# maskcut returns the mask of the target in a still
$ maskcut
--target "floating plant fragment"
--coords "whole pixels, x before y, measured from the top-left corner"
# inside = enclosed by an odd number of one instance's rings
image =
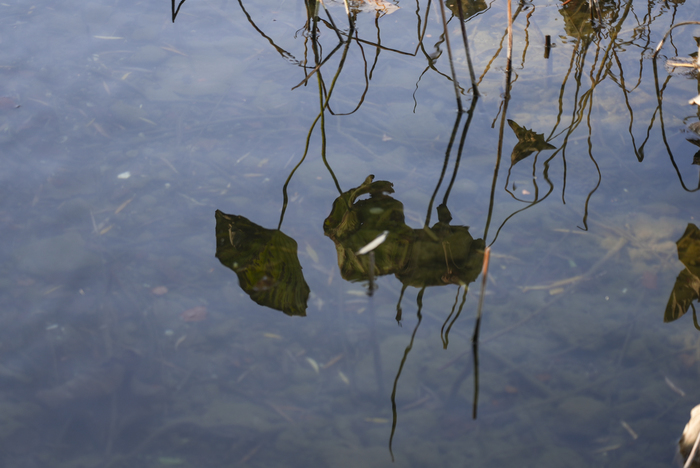
[[[511,156],[511,166],[524,159],[536,151],[551,150],[556,148],[545,141],[543,134],[535,133],[533,130],[522,127],[514,121],[509,119],[508,123],[518,139],[518,142],[513,149]]]

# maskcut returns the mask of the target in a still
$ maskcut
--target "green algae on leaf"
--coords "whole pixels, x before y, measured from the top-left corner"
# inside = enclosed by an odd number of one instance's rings
[[[481,271],[484,243],[482,239],[473,239],[468,227],[449,225],[452,217],[446,205],[437,207],[439,222],[431,227],[427,226],[419,229],[412,229],[405,223],[402,203],[387,194],[393,193],[393,184],[387,181],[374,181],[372,176],[368,176],[360,186],[347,191],[335,200],[331,212],[324,222],[324,233],[335,243],[338,256],[338,264],[343,278],[350,281],[361,281],[368,277],[370,259],[357,254],[361,249],[386,232],[386,240],[375,248],[375,271],[378,276],[394,274],[404,285],[418,287],[452,284],[467,284],[474,281]],[[357,199],[364,194],[369,194],[369,199]]]
[[[257,303],[283,312],[288,315],[305,316],[308,298],[310,290],[303,276],[302,268],[297,255],[297,243],[279,230],[266,229],[253,223],[242,216],[228,215],[216,210],[216,235],[217,243],[216,256],[223,265],[231,269],[237,274],[241,288]]]

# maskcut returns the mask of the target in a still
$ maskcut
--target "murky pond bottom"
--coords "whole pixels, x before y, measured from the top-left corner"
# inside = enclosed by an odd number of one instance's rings
[[[647,53],[670,25],[641,22],[654,40],[633,36],[632,19],[619,19],[631,54],[605,55],[608,41],[586,29],[573,32],[571,11],[551,2],[516,10],[516,71],[510,99],[504,107],[504,63],[499,48],[505,6],[495,3],[467,22],[481,97],[472,101],[465,58],[455,57],[467,112],[458,118],[435,5],[405,5],[375,20],[373,7],[357,14],[358,35],[333,86],[343,53],[328,22],[322,28],[322,86],[333,111],[320,114],[319,76],[290,92],[316,65],[304,6],[251,6],[225,2],[184,6],[174,25],[166,12],[140,4],[106,3],[43,8],[8,3],[0,21],[0,150],[4,156],[0,208],[4,241],[0,247],[0,461],[13,467],[172,466],[670,466],[678,438],[697,399],[700,343],[694,321],[698,219],[692,127],[697,109],[686,107],[695,79],[659,71],[665,107],[658,106],[653,69]],[[485,245],[491,247],[477,352],[472,345]],[[376,290],[368,296],[369,259],[357,251],[386,231],[385,241],[375,250]],[[679,56],[696,48],[690,30],[680,30],[665,53]],[[549,61],[518,43],[540,44],[541,35],[555,38]],[[347,22],[340,4],[330,6],[333,18]],[[678,4],[685,18],[698,13],[696,6]],[[417,29],[426,53],[400,54],[417,47]],[[660,5],[659,19],[673,11]]]

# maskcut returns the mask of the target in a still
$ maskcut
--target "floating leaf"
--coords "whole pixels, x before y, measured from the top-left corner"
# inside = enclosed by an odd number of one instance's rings
[[[488,6],[485,0],[460,0],[462,5],[462,11],[464,15],[463,20],[466,20],[475,15],[481,12],[486,10]],[[456,17],[459,17],[459,6],[456,0],[447,0],[446,3],[447,7],[449,8]]]
[[[451,284],[467,284],[473,281],[481,271],[484,243],[482,239],[474,240],[465,226],[450,226],[452,217],[446,205],[440,205],[437,209],[439,222],[432,227],[413,229],[405,224],[402,203],[387,194],[393,193],[393,184],[387,181],[374,181],[374,176],[368,176],[360,186],[344,193],[334,201],[331,213],[324,222],[324,233],[334,241],[338,255],[338,262],[342,277],[347,280],[358,281],[368,279],[370,259],[360,254],[367,245],[374,247],[375,263],[375,274],[379,276],[393,274],[405,285],[418,287]],[[377,238],[384,239],[382,243],[375,242]],[[369,199],[358,197],[369,194]]]
[[[700,229],[693,224],[689,223],[683,235],[677,242],[678,258],[686,267],[678,276],[675,283],[667,304],[664,316],[664,322],[670,322],[679,318],[685,314],[691,306],[692,302],[700,298]]]
[[[242,216],[228,215],[216,210],[216,237],[217,243],[216,256],[223,265],[231,269],[237,274],[241,288],[258,304],[281,311],[288,315],[305,316],[310,289],[304,279],[301,266],[297,254],[297,243],[279,230],[266,229],[253,223]]]

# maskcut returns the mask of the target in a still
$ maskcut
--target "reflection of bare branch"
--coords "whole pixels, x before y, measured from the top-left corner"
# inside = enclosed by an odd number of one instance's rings
[[[676,172],[682,188],[688,192],[694,192],[700,190],[700,180],[698,183],[698,187],[690,190],[685,184],[669,145],[667,138],[663,119],[662,94],[658,85],[658,75],[656,62],[655,58],[652,63],[655,81],[655,85],[659,116],[659,123],[663,141],[673,167]]]
[[[445,32],[443,31],[435,45],[436,50],[432,55],[425,50],[423,43],[419,44],[420,49],[426,58],[428,64],[418,78],[413,95],[414,105],[414,113],[417,106],[416,94],[418,90],[419,84],[427,71],[431,69],[451,82],[452,78],[437,69],[436,64],[437,61],[442,54],[442,52],[439,47],[445,41]]]
[[[326,58],[315,66],[309,73],[307,73],[305,78],[298,84],[291,88],[293,90],[301,86],[306,84],[311,77],[327,62],[344,43],[345,42],[339,42],[336,46]]]
[[[444,0],[439,0],[440,4],[440,10],[443,26],[445,37],[445,42],[448,54],[449,62],[452,76],[453,80],[453,85],[455,92],[457,104],[458,112],[462,113],[463,111],[459,87],[458,82],[456,75],[450,42],[449,35],[448,23],[446,18]]]
[[[453,172],[450,182],[443,198],[443,204],[447,205],[448,198],[455,181],[460,164],[466,138],[469,129],[474,115],[479,95],[477,92],[472,100],[470,108],[467,112],[468,116],[467,121],[464,126],[455,162],[455,166]]]
[[[492,64],[497,58],[500,54],[503,48],[503,44],[508,38],[508,29],[506,29],[503,34],[499,43],[499,45],[496,51],[490,60],[487,64],[482,73],[477,81],[477,84],[480,84],[490,69]],[[509,23],[512,24],[519,15],[522,10],[524,4],[521,2],[514,14],[509,14]],[[512,49],[512,43],[511,46]]]
[[[503,100],[503,104],[501,120],[499,131],[499,136],[497,150],[496,161],[494,167],[494,173],[490,195],[489,208],[487,218],[485,225],[483,238],[486,242],[494,207],[495,189],[502,156],[504,133],[507,110],[511,94],[511,86],[512,68],[508,65],[506,72],[505,94]]]
[[[589,130],[588,147],[588,153],[589,157],[595,166],[598,176],[598,180],[595,187],[590,191],[587,197],[584,205],[583,228],[579,227],[580,229],[588,231],[588,227],[587,223],[589,202],[593,195],[600,185],[602,178],[601,172],[596,160],[593,156],[592,151],[592,146],[590,136],[592,132],[591,125],[590,110],[588,116],[588,121],[587,121]]]
[[[463,44],[465,52],[469,70],[472,86],[474,96],[478,96],[478,88],[476,82],[475,75],[471,59],[470,52],[468,44],[468,39],[465,24],[465,20],[464,9],[463,4],[461,0],[457,0],[461,31],[462,32]]]
[[[457,320],[460,316],[464,306],[466,300],[466,296],[468,291],[468,286],[466,285],[463,287],[465,288],[462,296],[462,300],[460,304],[456,314],[450,322],[450,320],[455,311],[455,310],[459,296],[461,285],[457,289],[455,300],[450,313],[443,323],[441,330],[441,337],[443,344],[443,349],[447,349],[449,342],[449,334],[452,327]],[[444,328],[447,326],[447,329]]]
[[[657,56],[664,43],[671,31],[677,27],[692,24],[699,25],[700,21],[684,21],[686,22],[681,22],[674,25],[665,33],[662,39],[659,43],[655,49],[654,53],[651,55],[654,60]]]
[[[373,74],[374,70],[378,62],[379,56],[381,52],[381,34],[379,24],[379,17],[378,14],[375,18],[375,27],[377,31],[377,38],[376,43],[378,47],[375,48],[375,55],[372,66],[369,73],[369,78],[371,81]]]
[[[629,101],[629,91],[626,89],[623,68],[618,55],[616,51],[613,51],[613,56],[618,67],[619,73],[620,86],[623,92],[624,100],[629,113],[630,119],[628,130],[632,141],[633,149],[638,160],[640,160],[641,156],[637,148],[636,143],[633,132],[634,114],[632,107]],[[640,70],[641,68],[641,62],[640,64]]]
[[[608,77],[620,88],[629,114],[628,130],[636,157],[639,161],[643,160],[645,144],[649,139],[656,113],[661,111],[660,104],[654,112],[644,142],[638,147],[633,131],[634,112],[628,95],[641,84],[643,55],[640,59],[638,76],[632,88],[627,87],[624,70],[616,48],[627,43],[619,41],[618,36],[631,12],[632,5],[627,3],[612,20],[614,24],[602,31],[599,26],[587,29],[580,22],[572,21],[570,25],[575,30],[572,34],[578,37],[573,49],[569,66],[561,85],[558,99],[559,109],[555,123],[546,140],[550,141],[561,136],[563,140],[558,149],[544,164],[544,179],[549,185],[549,191],[543,196],[539,196],[536,177],[536,163],[533,163],[533,182],[537,193],[533,201],[523,200],[509,190],[510,169],[506,181],[505,191],[515,199],[529,205],[507,217],[497,232],[496,237],[505,223],[515,214],[531,207],[543,200],[550,194],[553,184],[549,177],[549,167],[555,156],[560,157],[563,165],[562,200],[565,204],[567,177],[567,149],[570,141],[585,117],[587,122],[588,156],[594,166],[597,176],[596,184],[589,192],[584,203],[583,230],[587,225],[588,210],[591,199],[601,184],[602,176],[593,151],[591,139],[593,130],[591,119],[592,107],[595,89]],[[571,101],[574,105],[570,112],[567,124],[562,128],[566,89],[572,81],[575,85]],[[593,57],[588,78],[591,84],[586,90],[582,86],[587,57]],[[673,165],[680,179],[681,175],[676,166],[664,133],[664,140]],[[640,27],[652,20],[651,9],[648,16],[640,23]],[[612,72],[611,67],[614,63],[617,68],[617,76]],[[609,39],[606,45],[602,43],[604,36]],[[503,47],[503,39],[496,56]],[[682,179],[680,184],[688,191]]]
[[[352,111],[345,113],[337,113],[332,110],[329,103],[328,107],[329,111],[332,115],[350,115],[356,112],[361,106],[364,100],[369,89],[369,78],[368,71],[367,62],[364,51],[361,44],[358,43],[358,46],[361,52],[362,57],[364,66],[364,70],[365,86],[361,96],[356,106]],[[377,49],[377,53],[380,51]],[[357,35],[357,31],[355,34]]]
[[[474,95],[470,108],[467,112],[468,118],[463,128],[452,174],[450,181],[444,195],[442,205],[447,206],[448,198],[457,175],[462,155],[467,134],[470,127],[478,99],[478,95]],[[446,150],[442,169],[434,191],[429,202],[424,227],[427,228],[430,223],[432,208],[438,192],[444,178],[449,161],[452,148],[461,119],[462,113],[458,113],[452,131]]]
[[[339,66],[328,90],[324,96],[324,85],[320,71],[317,75],[319,86],[320,112],[314,120],[307,135],[304,152],[300,160],[290,173],[283,187],[283,201],[278,230],[282,223],[288,202],[287,188],[295,172],[301,165],[308,154],[311,136],[316,125],[320,119],[322,130],[322,157],[324,162],[330,173],[339,192],[342,193],[340,186],[327,160],[326,155],[325,118],[325,112],[327,108],[338,78],[342,70],[351,43],[348,40],[345,45]],[[312,41],[315,59],[319,62],[320,56],[319,45],[318,41]],[[351,23],[351,29],[350,34],[352,34],[354,29],[354,23]],[[312,28],[316,28],[315,20]]]
[[[242,0],[237,0],[240,6],[249,22],[257,32],[261,34],[273,47],[282,57],[291,62],[297,64],[301,64],[293,55],[282,48],[276,45],[274,41],[263,32],[255,23],[243,5]]]
[[[391,397],[392,411],[392,427],[389,442],[389,450],[393,461],[394,461],[393,448],[392,448],[397,422],[397,417],[396,394],[399,380],[408,356],[412,348],[415,337],[422,320],[422,299],[426,287],[424,286],[419,292],[416,300],[418,308],[417,311],[417,317],[418,319],[413,331],[409,344],[406,348],[394,381]]]
[[[430,222],[432,207],[440,186],[444,178],[449,160],[450,153],[457,133],[462,114],[460,111],[457,115],[447,147],[442,169],[434,191],[429,202],[424,228],[428,228]]]
[[[474,392],[472,412],[472,418],[476,420],[477,414],[477,409],[479,389],[479,381],[478,348],[480,333],[480,327],[482,316],[482,310],[484,297],[488,276],[490,252],[490,247],[486,247],[483,258],[482,279],[481,288],[477,310],[477,315],[474,329],[472,337],[472,348],[474,364]]]
[[[371,45],[379,49],[389,51],[400,54],[412,56],[416,53],[411,53],[383,46],[380,44],[376,44],[370,41],[365,40],[358,37],[349,37],[347,41],[355,40],[356,42]],[[297,88],[305,84],[311,77],[315,73],[329,60],[332,54],[345,42],[341,42],[334,50],[331,55],[327,56],[324,60],[313,68],[305,78],[298,84],[293,87],[292,90]]]
[[[176,9],[175,4],[175,0],[171,0],[171,4],[172,22],[174,23],[175,20],[177,15],[178,14],[181,7],[184,3],[187,0],[181,0]]]

